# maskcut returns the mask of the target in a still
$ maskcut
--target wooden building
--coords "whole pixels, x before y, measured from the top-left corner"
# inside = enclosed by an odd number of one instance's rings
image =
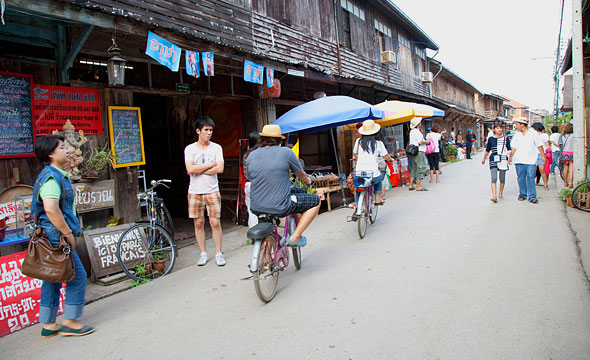
[[[225,200],[224,215],[232,215],[238,190],[238,139],[272,121],[295,106],[313,99],[316,92],[323,92],[328,95],[347,95],[372,103],[395,99],[427,103],[444,109],[466,106],[460,117],[453,111],[451,121],[468,124],[473,104],[457,100],[457,105],[447,106],[448,99],[429,95],[438,92],[430,87],[428,72],[433,70],[425,49],[437,50],[439,46],[392,2],[385,0],[302,0],[297,2],[280,0],[164,0],[125,1],[95,0],[10,0],[3,15],[5,25],[0,25],[0,71],[32,75],[33,84],[99,89],[101,97],[102,134],[88,137],[97,145],[106,144],[109,131],[107,106],[133,106],[141,108],[146,163],[143,167],[149,179],[170,178],[174,181],[172,191],[162,193],[175,216],[185,217],[188,180],[184,167],[183,148],[195,139],[192,121],[200,115],[211,116],[217,123],[213,139],[224,147],[225,171],[220,177],[222,196]],[[214,76],[191,77],[185,73],[183,55],[179,72],[173,72],[145,54],[148,30],[186,50],[214,53]],[[113,213],[130,221],[137,217],[138,166],[131,166],[109,173],[116,183],[116,203]],[[336,159],[328,131],[301,136],[301,155],[308,165],[335,165]],[[0,190],[14,184],[14,174],[18,174],[18,182],[31,185],[41,167],[33,157],[0,160]],[[274,77],[280,81],[281,92],[278,98],[263,97],[262,86],[244,81],[244,63],[247,59],[274,70]],[[121,57],[128,61],[124,87],[109,87],[105,65],[111,56],[107,52],[114,39],[121,50]],[[346,165],[350,149],[349,134],[339,131],[336,138],[342,163]]]

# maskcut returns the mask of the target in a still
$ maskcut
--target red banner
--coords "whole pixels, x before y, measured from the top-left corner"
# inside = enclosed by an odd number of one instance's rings
[[[35,132],[37,136],[50,135],[52,131],[57,129],[61,131],[64,124],[68,118],[77,130],[83,130],[85,135],[95,135],[102,134],[102,124],[100,94],[100,90],[82,88],[50,86],[35,84],[33,86],[33,117]]]
[[[0,257],[0,337],[4,336],[34,324],[38,322],[38,317],[41,288],[42,281],[22,275],[20,268],[25,256],[25,251]],[[58,314],[63,313],[63,303],[65,288],[62,286]]]

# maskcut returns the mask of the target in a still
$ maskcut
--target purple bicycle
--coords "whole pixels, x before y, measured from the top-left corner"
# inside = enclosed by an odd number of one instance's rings
[[[297,215],[286,215],[283,236],[279,236],[279,232],[277,227],[280,223],[280,217],[268,214],[258,214],[259,223],[255,226],[248,230],[247,237],[253,241],[253,247],[250,265],[249,266],[257,296],[263,302],[268,303],[273,299],[276,293],[278,282],[280,272],[287,268],[290,262],[289,253],[289,248],[291,248],[293,255],[293,262],[298,271],[301,267],[301,249],[298,245],[293,247],[287,245],[287,240],[291,235],[297,225],[298,219]]]
[[[367,226],[370,221],[371,224],[375,223],[377,217],[378,209],[374,202],[373,195],[373,183],[372,185],[373,173],[370,171],[355,171],[353,175],[355,179],[355,186],[357,186],[357,190],[360,194],[353,215],[347,218],[347,221],[352,221],[357,222],[357,228],[360,239],[363,239],[366,233]]]

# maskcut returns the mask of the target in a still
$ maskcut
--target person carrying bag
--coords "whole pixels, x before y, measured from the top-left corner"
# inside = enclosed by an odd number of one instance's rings
[[[39,312],[39,322],[44,324],[40,336],[47,338],[57,335],[72,336],[80,336],[92,333],[94,328],[84,325],[77,320],[82,315],[85,299],[87,274],[75,249],[76,242],[75,237],[82,234],[74,203],[75,194],[67,173],[63,168],[68,164],[68,154],[64,144],[64,137],[57,135],[38,137],[35,146],[35,153],[38,159],[44,166],[37,178],[33,190],[33,198],[31,206],[31,213],[35,214],[36,229],[32,235],[22,269],[23,273],[44,280],[42,285]],[[63,282],[66,283],[65,302],[62,326],[56,323],[57,312],[59,307],[60,291]]]

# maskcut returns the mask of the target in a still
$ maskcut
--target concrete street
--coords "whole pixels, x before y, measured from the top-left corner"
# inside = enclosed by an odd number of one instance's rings
[[[429,192],[409,192],[406,187],[388,190],[386,204],[380,208],[376,224],[369,226],[365,240],[358,239],[356,224],[345,222],[350,209],[341,209],[320,215],[307,232],[309,243],[303,250],[303,268],[297,272],[292,265],[280,276],[278,293],[271,303],[264,305],[256,297],[252,282],[239,280],[247,275],[251,247],[242,247],[226,254],[228,265],[219,269],[213,261],[203,267],[189,266],[159,280],[92,303],[86,307],[84,321],[98,328],[94,334],[80,338],[57,337],[45,340],[40,339],[41,326],[37,325],[0,339],[0,359],[52,359],[65,357],[77,359],[369,359],[590,359],[590,296],[587,280],[578,255],[578,249],[552,176],[549,193],[538,187],[539,205],[518,201],[515,168],[509,170],[504,200],[496,204],[490,202],[488,165],[481,165],[481,152],[474,159],[444,166],[440,184],[425,184]]]

